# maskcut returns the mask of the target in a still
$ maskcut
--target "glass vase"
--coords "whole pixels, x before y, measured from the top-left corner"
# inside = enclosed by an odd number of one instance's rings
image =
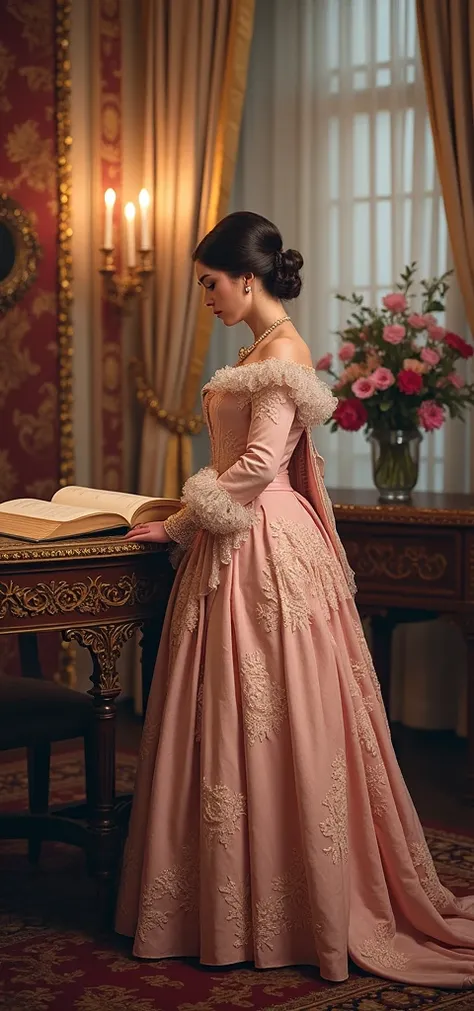
[[[371,445],[373,481],[379,493],[379,501],[384,502],[401,503],[410,501],[412,492],[417,483],[419,471],[419,447],[422,438],[418,430],[407,431],[401,430],[392,431],[373,431],[369,438]]]

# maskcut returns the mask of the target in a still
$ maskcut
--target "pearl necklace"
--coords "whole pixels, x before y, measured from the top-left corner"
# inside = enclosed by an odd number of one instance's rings
[[[257,339],[254,342],[251,346],[246,347],[244,346],[239,349],[239,361],[242,362],[256,347],[259,344],[273,331],[280,325],[285,322],[290,320],[290,316],[284,316],[276,321]]]

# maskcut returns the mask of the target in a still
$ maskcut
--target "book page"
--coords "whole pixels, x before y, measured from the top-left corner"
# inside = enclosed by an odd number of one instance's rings
[[[127,493],[76,486],[66,486],[55,493],[52,499],[53,503],[65,503],[76,506],[82,506],[99,511],[114,512],[123,517],[131,524],[134,513],[140,506],[155,501],[153,498]]]
[[[0,513],[4,513],[54,521],[58,523],[83,518],[81,517],[92,516],[102,513],[102,510],[87,508],[65,504],[57,504],[53,501],[49,502],[37,499],[18,499],[0,503]]]

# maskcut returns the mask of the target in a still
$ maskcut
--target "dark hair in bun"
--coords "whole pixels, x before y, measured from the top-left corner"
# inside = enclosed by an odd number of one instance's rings
[[[300,294],[302,283],[300,272],[303,265],[303,258],[298,251],[291,249],[284,251],[281,234],[274,224],[262,216],[252,212],[235,212],[222,219],[199,243],[193,254],[193,261],[199,261],[211,269],[223,271],[234,277],[243,276],[247,273],[252,273],[260,279],[265,290],[272,296],[286,301],[296,298]]]

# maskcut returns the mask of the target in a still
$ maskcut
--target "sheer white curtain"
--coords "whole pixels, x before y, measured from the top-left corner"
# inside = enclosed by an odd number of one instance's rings
[[[344,323],[344,308],[334,294],[360,292],[373,302],[389,291],[405,263],[417,261],[421,277],[443,272],[450,263],[446,224],[436,169],[416,36],[416,0],[257,0],[254,37],[233,204],[265,214],[281,227],[285,244],[301,249],[305,259],[303,296],[289,310],[316,357],[339,346],[333,332]],[[453,656],[463,672],[463,649],[457,630],[429,625],[403,629],[395,636],[392,716],[415,726],[459,727],[462,692],[453,692]],[[423,440],[420,488],[435,490],[464,488],[467,465],[467,431],[459,423]],[[328,487],[371,487],[369,449],[362,434],[332,433],[327,429],[317,431],[318,447],[325,457]],[[244,335],[216,326],[208,356],[206,376],[233,359]],[[449,324],[458,331],[465,326],[458,292],[454,284],[449,307]],[[196,465],[203,464],[207,451],[204,436],[196,446]]]

